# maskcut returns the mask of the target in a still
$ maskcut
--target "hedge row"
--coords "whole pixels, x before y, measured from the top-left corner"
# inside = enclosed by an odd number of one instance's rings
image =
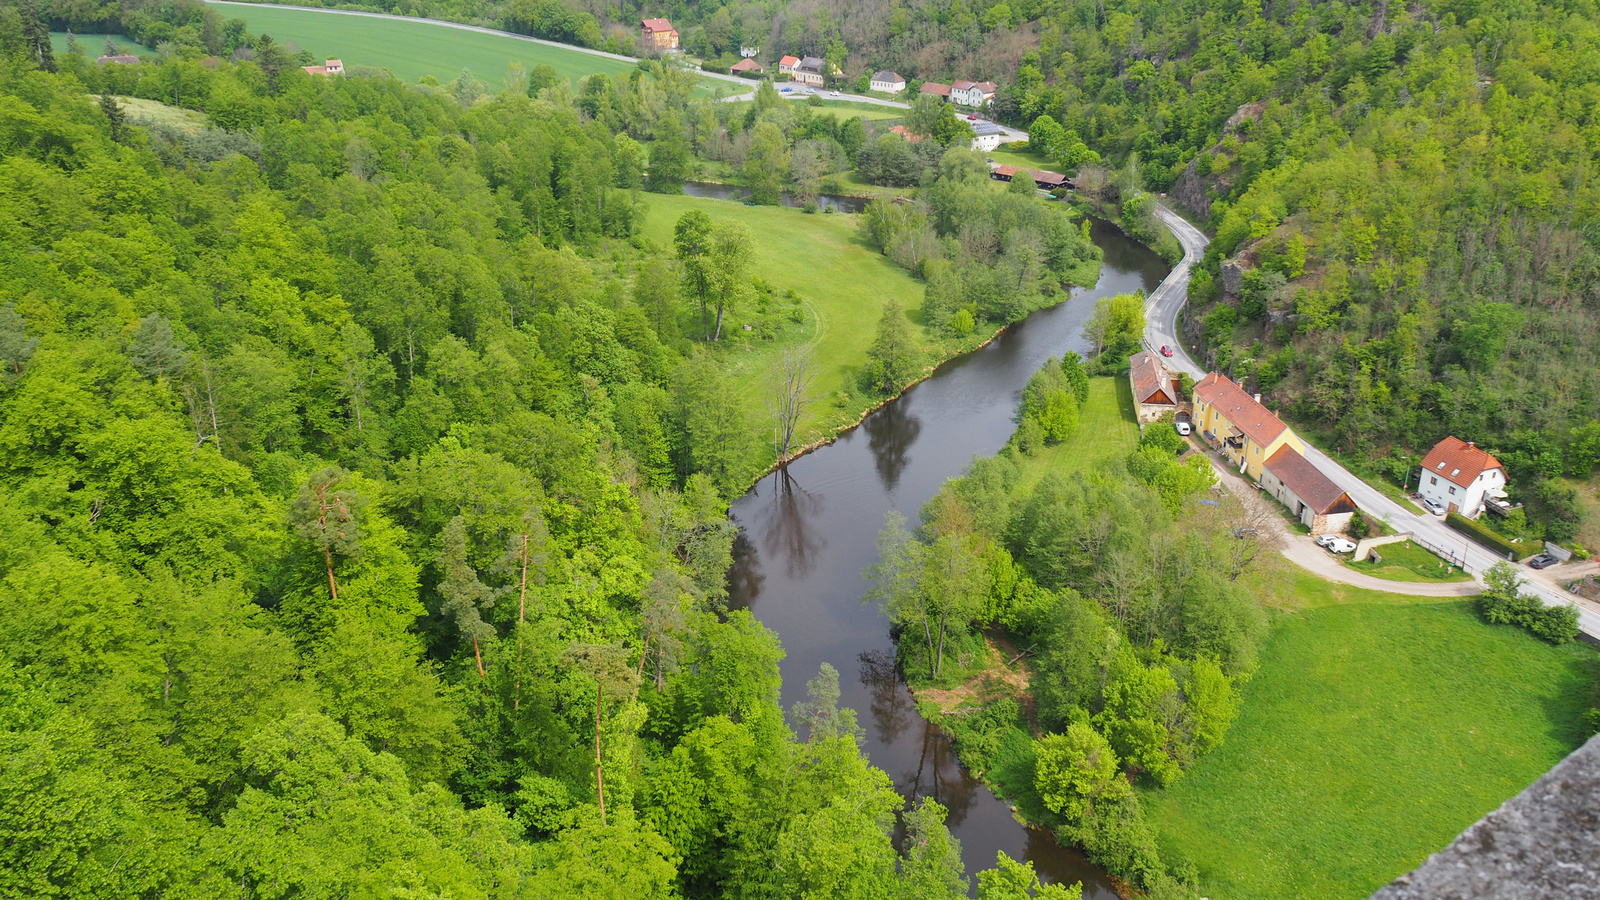
[[[1507,538],[1491,530],[1478,522],[1454,512],[1448,512],[1445,520],[1449,526],[1488,547],[1497,551],[1503,556],[1508,554],[1517,559],[1538,553],[1538,547],[1514,543]]]

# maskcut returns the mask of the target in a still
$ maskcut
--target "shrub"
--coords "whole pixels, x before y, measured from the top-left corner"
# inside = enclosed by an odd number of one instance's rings
[[[1447,524],[1459,532],[1500,553],[1515,556],[1527,555],[1532,548],[1513,543],[1506,538],[1492,531],[1485,526],[1456,512],[1449,512],[1446,517]]]
[[[1478,608],[1484,619],[1493,624],[1513,624],[1526,628],[1535,635],[1558,645],[1575,639],[1579,633],[1577,608],[1568,604],[1548,605],[1537,596],[1519,592],[1523,582],[1508,563],[1499,562],[1485,576],[1486,588],[1478,601]]]

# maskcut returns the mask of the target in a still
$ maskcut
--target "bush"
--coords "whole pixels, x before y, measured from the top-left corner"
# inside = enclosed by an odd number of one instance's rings
[[[1508,563],[1502,562],[1493,566],[1485,576],[1486,589],[1479,599],[1478,608],[1484,619],[1493,624],[1513,624],[1526,628],[1535,635],[1556,644],[1565,643],[1575,639],[1579,633],[1577,608],[1569,604],[1549,605],[1536,596],[1519,592],[1523,582]]]
[[[1510,554],[1513,558],[1531,554],[1534,548],[1516,544],[1489,529],[1485,526],[1456,512],[1449,512],[1446,517],[1447,524],[1457,531],[1502,554]]]

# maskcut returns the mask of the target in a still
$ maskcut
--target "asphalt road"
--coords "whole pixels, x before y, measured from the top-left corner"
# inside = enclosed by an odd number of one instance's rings
[[[1482,584],[1482,574],[1501,558],[1447,526],[1442,518],[1414,511],[1361,480],[1335,460],[1308,444],[1304,456],[1348,494],[1363,512],[1377,516],[1397,532],[1408,532],[1422,541],[1439,548],[1466,567]],[[1190,272],[1203,255],[1209,240],[1195,227],[1164,205],[1157,203],[1156,214],[1181,243],[1185,257],[1147,299],[1145,343],[1153,350],[1165,344],[1173,348],[1175,354],[1166,360],[1169,367],[1187,373],[1197,380],[1205,374],[1178,339],[1176,322],[1185,302]],[[1563,580],[1595,569],[1595,565],[1568,564],[1546,574],[1516,563],[1518,574],[1527,582],[1521,590],[1538,596],[1549,605],[1569,604],[1578,607],[1580,629],[1590,637],[1600,638],[1600,608],[1580,601],[1560,586]]]

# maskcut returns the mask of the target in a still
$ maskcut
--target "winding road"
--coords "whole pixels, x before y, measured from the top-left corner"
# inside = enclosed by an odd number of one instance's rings
[[[1481,582],[1483,573],[1502,558],[1449,528],[1440,517],[1417,513],[1368,484],[1309,443],[1304,456],[1348,494],[1363,511],[1378,517],[1397,532],[1407,532],[1424,542],[1440,548]],[[1175,354],[1166,360],[1167,365],[1198,380],[1206,374],[1178,338],[1177,319],[1186,301],[1190,273],[1205,252],[1209,240],[1193,224],[1160,202],[1155,213],[1177,239],[1185,252],[1182,260],[1147,299],[1145,341],[1151,349],[1169,345]],[[1594,564],[1567,563],[1543,572],[1515,563],[1519,575],[1526,581],[1522,591],[1533,594],[1549,605],[1571,605],[1578,608],[1580,631],[1593,638],[1600,638],[1600,606],[1578,599],[1560,587],[1565,581],[1596,569]],[[1384,581],[1354,572],[1340,572],[1337,579],[1296,545],[1297,541],[1293,535],[1283,552],[1288,559],[1324,578],[1399,593],[1423,593],[1416,584]]]

